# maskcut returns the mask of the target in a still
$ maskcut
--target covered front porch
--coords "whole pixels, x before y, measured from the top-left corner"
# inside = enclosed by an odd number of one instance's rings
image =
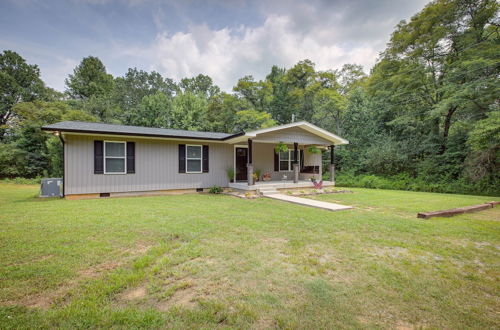
[[[265,188],[285,189],[290,188],[314,188],[312,181],[322,181],[323,167],[323,153],[328,152],[329,156],[328,168],[330,180],[322,182],[324,186],[335,186],[335,178],[334,151],[336,145],[348,143],[347,141],[333,134],[306,122],[298,122],[290,124],[246,133],[227,141],[233,144],[233,178],[229,184],[231,188],[242,190],[257,190]]]

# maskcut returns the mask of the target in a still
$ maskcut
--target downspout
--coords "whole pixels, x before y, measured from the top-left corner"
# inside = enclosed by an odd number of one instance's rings
[[[57,134],[62,144],[63,150],[63,187],[62,198],[66,197],[65,196],[65,186],[66,188],[65,181],[65,142],[60,131],[58,131]]]

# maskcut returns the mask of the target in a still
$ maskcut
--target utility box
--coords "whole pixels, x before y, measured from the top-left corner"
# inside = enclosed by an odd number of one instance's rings
[[[56,196],[62,197],[62,191],[63,179],[61,178],[45,178],[41,180],[40,198],[41,197],[58,197]]]

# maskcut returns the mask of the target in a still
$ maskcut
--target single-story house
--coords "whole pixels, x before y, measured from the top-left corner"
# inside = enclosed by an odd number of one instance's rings
[[[264,185],[278,185],[278,188],[311,187],[311,176],[320,180],[322,169],[322,157],[317,149],[330,150],[330,181],[325,181],[323,185],[334,185],[334,149],[336,145],[348,144],[347,140],[307,122],[302,121],[279,126],[234,134],[180,130],[73,121],[65,121],[45,126],[41,129],[59,135],[64,147],[64,177],[63,185],[64,195],[70,198],[85,197],[100,197],[168,192],[197,191],[214,186],[227,187],[243,190],[257,190]],[[276,152],[276,145],[287,145],[288,151]],[[261,173],[260,177],[254,180],[256,170]]]

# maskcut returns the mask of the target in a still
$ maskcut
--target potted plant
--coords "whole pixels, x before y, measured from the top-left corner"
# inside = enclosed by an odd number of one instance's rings
[[[269,181],[271,180],[271,176],[269,172],[267,172],[263,174],[262,179],[264,181]]]
[[[234,177],[235,173],[233,168],[227,168],[226,171],[227,176],[229,180],[231,183],[234,182]]]
[[[275,148],[275,152],[279,154],[279,153],[283,152],[287,152],[289,150],[287,145],[284,142],[280,141],[279,144],[277,144]]]
[[[260,181],[261,174],[261,170],[260,169],[256,169],[254,172],[254,175],[255,173],[256,177],[254,177],[255,181]]]

